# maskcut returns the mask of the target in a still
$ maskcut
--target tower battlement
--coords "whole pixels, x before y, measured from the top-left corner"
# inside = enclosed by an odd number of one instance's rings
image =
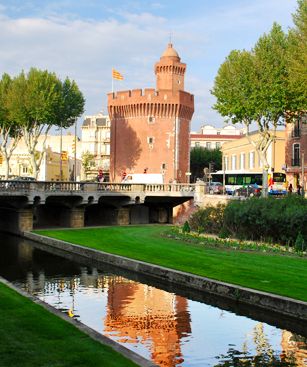
[[[152,88],[147,88],[143,90],[141,89],[122,91],[115,93],[108,93],[108,106],[110,118],[118,116],[122,118],[155,116],[158,117],[167,117],[165,118],[179,117],[191,120],[194,110],[194,96],[187,92],[179,90],[180,91],[162,90],[158,91]]]
[[[194,96],[187,92],[181,90],[177,91],[167,90],[156,90],[153,88],[147,88],[143,89],[137,89],[108,93],[108,102],[116,104],[117,102],[122,103],[136,103],[143,102],[141,103],[152,102],[161,102],[161,100],[167,102],[171,101],[175,99],[179,99],[183,103],[194,103]]]

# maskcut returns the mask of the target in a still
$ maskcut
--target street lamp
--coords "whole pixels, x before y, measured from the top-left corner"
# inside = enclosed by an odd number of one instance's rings
[[[74,141],[74,180],[76,183],[77,179],[77,119],[75,119],[75,127],[74,134],[75,132]]]
[[[62,161],[62,122],[61,120],[60,129],[60,181],[63,181],[63,176]]]

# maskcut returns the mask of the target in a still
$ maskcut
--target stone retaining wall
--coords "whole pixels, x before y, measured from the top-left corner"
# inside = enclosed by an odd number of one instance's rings
[[[307,302],[300,301],[289,298],[238,286],[183,272],[131,259],[76,245],[63,241],[43,236],[25,231],[24,236],[29,239],[56,248],[83,256],[90,259],[93,258],[98,261],[140,273],[145,274],[164,282],[169,282],[185,288],[191,288],[201,292],[205,292],[221,296],[233,300],[254,306],[298,319],[307,321]]]

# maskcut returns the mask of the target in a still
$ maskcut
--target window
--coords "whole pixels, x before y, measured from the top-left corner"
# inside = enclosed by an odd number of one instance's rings
[[[249,155],[249,168],[254,168],[255,166],[255,152],[250,152]]]
[[[200,142],[195,142],[195,147],[199,147],[200,146]]]
[[[154,140],[154,138],[152,137],[147,137],[147,140],[148,144],[153,144]]]
[[[226,170],[227,172],[228,168],[228,157],[226,157],[228,156],[224,157],[224,170]]]
[[[293,143],[293,151],[292,162],[292,166],[300,166],[300,145],[299,143],[295,143],[294,145]]]
[[[152,124],[155,123],[155,117],[152,116],[148,116],[148,124]]]
[[[301,117],[298,117],[294,125],[292,132],[292,137],[300,137],[301,135]]]
[[[161,168],[163,169],[161,170],[166,170],[166,163],[162,163]]]
[[[221,148],[221,142],[216,142],[216,147],[217,149]]]
[[[28,173],[28,167],[23,165],[22,168],[22,172],[23,174]]]
[[[246,154],[242,153],[240,155],[240,169],[243,170],[245,169],[245,155]]]
[[[217,131],[217,135],[221,135],[221,132],[219,131]]]
[[[211,149],[211,142],[206,142],[206,147],[207,149]]]
[[[235,170],[236,168],[236,157],[237,159],[236,155],[232,155],[232,168],[231,166],[232,170]]]

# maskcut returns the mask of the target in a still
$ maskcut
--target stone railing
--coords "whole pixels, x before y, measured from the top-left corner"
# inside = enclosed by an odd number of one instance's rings
[[[69,182],[65,181],[61,182],[49,181],[51,182],[43,181],[26,181],[2,180],[0,183],[0,192],[32,191],[43,192],[96,192],[136,192],[159,193],[194,193],[195,189],[195,184],[143,184],[115,183],[79,182]]]

